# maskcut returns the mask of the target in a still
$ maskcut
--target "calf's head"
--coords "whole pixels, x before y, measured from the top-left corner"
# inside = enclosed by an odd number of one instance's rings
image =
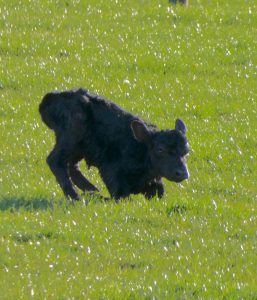
[[[177,118],[175,125],[175,130],[155,131],[148,129],[146,125],[141,122],[137,120],[132,121],[131,126],[134,136],[138,141],[146,144],[148,149],[151,160],[154,175],[159,177],[163,177],[171,181],[180,182],[184,180],[189,178],[189,173],[186,164],[186,157],[189,152],[189,147],[188,142],[185,135],[186,133],[186,127],[183,121]]]

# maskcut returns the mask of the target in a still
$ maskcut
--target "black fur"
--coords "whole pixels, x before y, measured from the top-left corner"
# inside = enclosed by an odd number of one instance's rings
[[[188,0],[169,0],[169,2],[175,4],[179,2],[181,4],[183,4],[187,6],[188,4]]]
[[[126,197],[132,194],[142,193],[148,198],[156,196],[163,197],[164,189],[161,178],[165,177],[170,180],[178,182],[188,178],[188,173],[185,162],[184,157],[188,152],[188,144],[185,136],[186,128],[182,120],[176,120],[176,130],[159,131],[155,126],[145,123],[135,116],[125,111],[113,103],[83,89],[62,92],[52,92],[45,95],[39,107],[40,114],[46,125],[54,131],[56,136],[56,145],[48,157],[47,162],[66,196],[76,200],[80,198],[73,185],[74,184],[84,191],[97,191],[96,187],[91,184],[81,173],[78,165],[80,160],[85,159],[89,167],[94,166],[98,168],[102,178],[108,189],[111,196],[116,199]]]

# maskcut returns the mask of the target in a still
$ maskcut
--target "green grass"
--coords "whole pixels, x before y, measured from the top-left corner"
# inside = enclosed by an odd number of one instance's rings
[[[0,299],[257,299],[257,200],[256,175],[257,123],[256,119],[257,71],[257,5],[255,0],[214,1],[191,0],[188,8],[169,5],[167,0],[106,1],[102,0],[74,1],[0,1],[0,217]],[[166,194],[163,200],[155,199],[149,202],[140,196],[134,196],[117,204],[113,201],[104,203],[97,199],[72,205],[66,202],[44,160],[54,144],[54,136],[39,119],[38,106],[44,94],[53,89],[67,89],[81,86],[110,98],[119,105],[162,128],[173,128],[175,119],[180,116],[187,125],[191,150],[188,165],[191,176],[187,183],[177,184],[165,181]],[[88,170],[83,162],[82,169],[106,196],[108,194],[96,170]]]

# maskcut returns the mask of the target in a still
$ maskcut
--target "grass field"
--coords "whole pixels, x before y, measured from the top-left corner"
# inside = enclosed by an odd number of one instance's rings
[[[257,121],[256,117],[257,75],[257,4],[255,0],[190,0],[188,8],[170,5],[167,0],[123,0],[9,1],[0,0],[0,238],[0,299],[253,299],[257,299],[257,196],[256,179]],[[180,116],[187,125],[191,151],[188,163],[191,178],[179,185],[165,180],[166,192],[164,199],[148,201],[140,196],[134,196],[117,204],[113,201],[105,203],[93,198],[87,206],[82,202],[72,205],[67,202],[44,160],[54,144],[54,136],[41,121],[38,112],[38,106],[44,94],[53,89],[67,89],[81,86],[105,96],[145,120],[156,124],[160,128],[174,128],[174,120]],[[96,170],[88,170],[83,162],[82,169],[101,190],[104,195],[108,194]]]

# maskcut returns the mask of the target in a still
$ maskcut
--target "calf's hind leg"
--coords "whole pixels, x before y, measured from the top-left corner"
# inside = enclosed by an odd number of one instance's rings
[[[88,191],[98,191],[98,189],[91,183],[87,180],[81,172],[79,168],[79,164],[77,160],[75,162],[71,162],[69,165],[69,172],[72,182],[80,189],[85,192]]]
[[[47,158],[47,162],[51,170],[55,176],[57,181],[62,189],[66,197],[75,200],[79,200],[79,196],[74,188],[69,176],[68,169],[68,159],[69,155],[68,151],[64,148],[63,148],[56,144],[54,148]]]

